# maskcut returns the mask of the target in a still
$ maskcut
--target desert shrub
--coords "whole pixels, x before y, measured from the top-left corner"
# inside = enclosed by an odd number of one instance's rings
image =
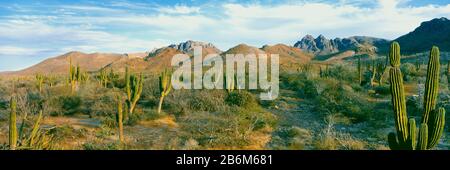
[[[143,117],[142,114],[134,113],[135,114],[128,115],[128,120],[124,122],[124,125],[133,126],[137,124],[140,120],[142,120]]]
[[[114,128],[118,127],[117,120],[115,116],[104,116],[101,118],[101,122],[102,126],[110,128]]]
[[[358,83],[354,83],[350,84],[353,90],[357,92],[360,92],[364,90],[364,88]]]
[[[385,95],[389,95],[390,93],[390,86],[386,85],[382,85],[384,86],[376,86],[374,90],[375,90],[376,94]]]
[[[190,95],[189,101],[189,107],[191,110],[198,111],[205,111],[214,112],[220,110],[222,106],[223,108],[224,98],[224,92],[217,91],[213,91],[199,90],[201,91],[196,91]],[[247,100],[249,99],[245,99],[243,100]]]
[[[63,125],[65,126],[60,126],[53,128],[48,131],[49,134],[55,137],[56,140],[61,140],[67,138],[80,138],[84,137],[86,133],[86,129],[76,129],[68,125]]]
[[[287,89],[295,91],[303,98],[313,98],[318,95],[317,82],[313,80],[306,75],[302,73],[298,74],[285,74],[280,78],[282,81],[281,88],[283,89]]]
[[[369,119],[371,110],[371,106],[367,99],[360,95],[352,91],[351,87],[349,87],[341,83],[340,84],[326,88],[319,96],[316,101],[318,102],[317,106],[322,113],[327,114],[336,114],[340,113],[353,119],[354,122],[358,122],[365,121]]]
[[[242,90],[240,91],[234,91],[228,94],[228,95],[225,100],[225,102],[229,105],[242,107],[246,107],[251,106],[256,104],[256,100],[253,95],[249,92]]]
[[[0,110],[6,110],[9,106],[9,102],[5,100],[6,101],[0,100]]]
[[[60,96],[59,99],[61,102],[61,106],[64,111],[64,114],[67,115],[72,115],[80,111],[82,104],[82,100],[80,96],[75,95],[73,96]]]
[[[404,81],[410,81],[410,78],[418,76],[419,74],[416,69],[415,65],[410,63],[405,63],[401,65],[400,68],[402,72]]]
[[[112,114],[115,114],[117,109],[116,110],[117,102],[116,95],[110,92],[111,93],[106,93],[102,95],[95,99],[89,100],[89,102],[85,102],[86,106],[86,108],[89,108],[89,112],[94,115],[99,116],[104,116]]]
[[[31,110],[29,110],[33,113],[37,113],[40,112],[38,111],[43,109],[43,106],[46,101],[44,97],[40,94],[39,93],[35,93],[29,92],[28,94],[27,92],[27,97],[26,101],[28,106]]]
[[[310,131],[294,126],[284,126],[277,129],[272,137],[272,138],[269,144],[268,144],[270,148],[280,150],[301,150],[305,149],[305,144],[310,142],[310,141],[312,137]]]
[[[328,77],[338,79],[336,80],[341,80],[349,82],[356,81],[357,71],[353,69],[355,68],[345,64],[336,64],[329,68],[328,74]]]
[[[166,114],[168,113],[163,112],[163,111],[160,113],[156,112],[158,111],[154,109],[146,109],[145,108],[144,113],[142,116],[142,120],[155,120],[161,118],[168,115]]]
[[[84,150],[117,150],[121,149],[120,144],[118,143],[109,143],[93,142],[86,142],[88,143],[84,143],[82,146]]]

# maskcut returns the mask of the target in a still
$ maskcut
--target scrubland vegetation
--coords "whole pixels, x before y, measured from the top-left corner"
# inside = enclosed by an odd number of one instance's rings
[[[412,61],[392,65],[386,56],[361,56],[345,61],[331,64],[318,61],[312,61],[306,64],[298,65],[297,69],[285,70],[280,74],[280,95],[275,101],[262,101],[257,98],[257,91],[231,89],[221,90],[170,90],[170,85],[167,81],[170,71],[165,71],[161,74],[147,74],[124,72],[103,69],[97,72],[83,72],[82,68],[71,66],[67,75],[31,75],[27,77],[3,77],[0,81],[0,149],[123,149],[283,149],[302,150],[306,149],[329,150],[344,150],[389,149],[388,134],[394,132],[389,138],[395,139],[398,145],[407,145],[411,136],[418,136],[418,140],[412,144],[413,148],[423,142],[424,125],[421,121],[424,110],[433,110],[439,108],[450,110],[450,87],[448,59],[441,58],[440,71],[435,74],[441,80],[433,83],[433,88],[438,90],[433,108],[424,108],[427,84],[427,63]],[[390,68],[401,72],[402,85],[405,89],[404,102],[409,117],[401,117],[404,111],[395,109],[390,97],[398,94],[391,92]],[[423,149],[450,149],[448,127],[442,127],[443,134],[439,139],[429,138],[438,145]],[[416,117],[418,132],[401,131],[403,126],[412,127],[411,123],[398,121]],[[396,138],[405,133],[405,138]]]

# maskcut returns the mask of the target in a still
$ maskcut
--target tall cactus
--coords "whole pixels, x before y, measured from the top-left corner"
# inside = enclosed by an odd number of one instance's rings
[[[234,91],[235,89],[235,85],[237,81],[236,80],[236,76],[234,75],[230,76],[225,76],[225,84],[227,92],[230,93]]]
[[[126,99],[129,114],[133,114],[137,103],[141,95],[143,88],[143,78],[142,73],[141,73],[138,78],[137,76],[133,74],[129,74],[128,67],[126,69],[126,73],[125,77],[126,79],[126,83],[127,101]]]
[[[159,78],[160,90],[160,98],[158,108],[158,113],[161,113],[162,106],[164,98],[168,95],[172,87],[171,80],[171,76],[172,72],[170,70],[166,69],[161,73],[161,74]]]
[[[377,73],[377,75],[379,86],[382,86],[383,84],[383,78],[385,71],[387,67],[387,62],[386,64],[381,61],[377,63],[377,69],[376,67]]]
[[[108,76],[105,69],[101,69],[100,72],[98,79],[99,77],[99,81],[100,85],[106,88],[108,83]]]
[[[71,85],[71,94],[73,94],[75,92],[78,85],[78,83],[81,79],[81,71],[79,66],[73,66],[72,62],[72,58],[69,58],[70,61],[68,62],[70,63],[69,68],[69,81]]]
[[[362,83],[363,78],[362,65],[361,60],[361,56],[358,56],[358,67],[357,65],[358,69],[358,75],[359,85],[363,84]]]
[[[390,54],[389,53],[391,68],[389,72],[390,78],[392,101],[393,109],[395,117],[397,136],[393,132],[388,135],[388,141],[391,149],[408,149],[415,150],[413,149],[424,150],[433,148],[438,142],[442,134],[445,122],[445,111],[443,108],[435,109],[438,90],[439,78],[439,50],[437,47],[433,47],[430,53],[430,59],[428,64],[427,81],[424,100],[424,110],[422,122],[420,126],[418,139],[416,139],[416,129],[415,120],[412,118],[408,120],[406,108],[406,103],[403,83],[402,74],[400,70],[400,45],[396,42],[391,43]]]
[[[16,120],[16,107],[17,103],[15,98],[13,97],[11,97],[10,106],[11,111],[10,112],[10,117],[9,134],[9,140],[10,150],[15,150],[16,148],[18,138]]]
[[[440,64],[439,60],[440,56],[439,52],[439,48],[435,46],[433,46],[430,52],[430,56],[428,64],[426,82],[425,86],[424,105],[424,113],[422,122],[427,124],[429,117],[430,113],[434,110],[436,106],[436,102],[439,88],[440,68]]]
[[[36,80],[36,85],[39,91],[39,93],[42,93],[42,89],[44,80],[44,76],[41,74],[36,74],[35,78]]]
[[[448,89],[450,89],[450,61],[449,59],[447,66],[447,72],[446,72],[448,84]]]
[[[121,95],[118,95],[118,107],[117,116],[117,120],[119,131],[119,137],[120,143],[123,143],[124,141],[123,124],[123,112],[122,103],[122,99]]]
[[[375,59],[372,59],[371,75],[370,81],[370,85],[372,88],[375,84],[375,79],[377,74],[377,70],[376,63]]]

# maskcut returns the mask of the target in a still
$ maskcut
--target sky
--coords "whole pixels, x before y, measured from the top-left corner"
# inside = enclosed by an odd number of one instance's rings
[[[142,52],[189,40],[211,42],[221,50],[225,50],[238,44],[243,43],[259,47],[268,44],[282,43],[291,45],[307,34],[315,36],[322,34],[328,38],[345,37],[360,35],[389,39],[393,39],[412,31],[424,21],[442,17],[450,18],[450,0],[251,0],[247,1],[227,0],[101,0],[94,1],[90,0],[38,0],[1,0],[0,5],[0,71],[10,71],[23,69],[39,62],[47,58],[57,56],[72,51],[125,53]]]

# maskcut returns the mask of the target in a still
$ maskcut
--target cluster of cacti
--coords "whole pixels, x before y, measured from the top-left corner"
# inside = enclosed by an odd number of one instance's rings
[[[113,86],[114,86],[114,84],[113,82],[119,78],[119,75],[115,73],[114,72],[113,68],[110,68],[110,72],[108,74],[105,68],[104,68],[102,69],[101,69],[98,76],[97,77],[99,81],[99,84],[104,87],[107,88],[109,84]]]
[[[76,66],[76,67],[72,65],[72,60],[70,57],[69,74],[69,80],[71,87],[71,93],[73,94],[76,90],[78,86],[78,83],[81,79],[81,74],[82,76],[81,70],[79,66]]]
[[[24,131],[25,117],[18,132],[17,125],[17,110],[16,112],[17,102],[14,97],[11,97],[10,106],[11,111],[10,112],[9,136],[9,142],[10,150],[23,149],[51,149],[53,145],[53,138],[40,130],[40,123],[42,119],[43,115],[42,109],[40,112],[33,126],[28,135],[24,135]]]
[[[54,76],[48,76],[45,78],[45,82],[47,82],[47,84],[51,87],[53,87],[57,82],[57,78]]]
[[[35,78],[36,80],[36,85],[38,89],[38,90],[41,94],[42,90],[44,81],[44,76],[41,74],[36,74]]]
[[[164,98],[165,97],[168,95],[172,87],[171,78],[172,74],[171,70],[165,69],[161,74],[159,77],[160,93],[160,98],[158,108],[158,113],[161,113],[162,106]],[[233,88],[234,90],[234,85]]]
[[[99,84],[104,87],[106,88],[108,83],[108,76],[105,69],[101,69],[100,72],[99,77],[98,75],[99,80]]]
[[[421,150],[430,149],[436,146],[443,132],[445,120],[445,110],[442,108],[436,109],[436,102],[439,85],[439,72],[440,68],[439,57],[439,49],[434,46],[431,51],[427,71],[424,100],[424,110],[422,122],[420,126],[418,137],[416,139],[416,125],[414,117],[408,120],[403,82],[403,77],[400,68],[400,45],[396,42],[392,42],[389,53],[391,68],[389,72],[393,109],[395,116],[395,124],[397,135],[393,132],[388,135],[389,148],[397,150],[399,149],[414,150],[414,149]]]
[[[142,73],[138,76],[129,73],[128,67],[127,66],[125,76],[126,86],[127,100],[126,100],[128,111],[129,114],[133,114],[137,103],[141,95],[143,88],[143,78]]]
[[[377,69],[376,75],[378,82],[380,86],[383,85],[383,76],[387,67],[387,63],[384,63],[381,61],[377,63],[376,68],[377,66],[376,71]]]
[[[122,99],[121,95],[118,95],[118,104],[117,117],[116,115],[119,131],[119,137],[120,143],[123,143],[124,142],[123,125],[124,116],[123,114]]]

